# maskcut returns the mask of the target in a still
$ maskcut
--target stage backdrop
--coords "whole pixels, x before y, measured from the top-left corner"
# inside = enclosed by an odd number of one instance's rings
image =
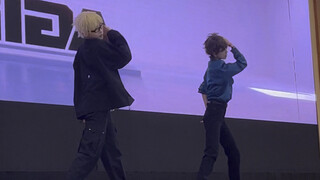
[[[203,43],[209,33],[216,32],[230,40],[244,55],[248,62],[248,68],[235,77],[233,98],[229,105],[227,117],[301,123],[316,124],[315,101],[312,64],[308,1],[294,0],[231,0],[227,1],[217,0],[160,0],[156,1],[144,0],[89,0],[0,0],[1,31],[0,38],[0,100],[42,103],[64,105],[72,105],[73,91],[73,72],[72,65],[76,48],[82,42],[77,37],[71,25],[74,17],[84,10],[92,10],[101,13],[107,25],[121,32],[126,38],[131,48],[133,58],[129,65],[121,70],[121,76],[128,90],[136,100],[130,108],[134,110],[183,114],[201,115],[204,111],[203,103],[197,90],[202,80],[209,59],[203,48]],[[233,62],[233,56],[229,51],[227,62]]]

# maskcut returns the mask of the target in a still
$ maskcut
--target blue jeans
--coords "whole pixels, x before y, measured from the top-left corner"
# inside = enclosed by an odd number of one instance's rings
[[[121,155],[116,138],[116,129],[110,115],[110,111],[103,111],[91,113],[85,116],[85,126],[80,143],[78,150],[77,156],[73,162],[67,175],[67,180],[81,180],[88,176],[88,175],[93,169],[96,165],[98,160],[100,158],[111,180],[125,180],[125,173],[122,164],[121,159]]]
[[[198,174],[197,180],[207,180],[213,169],[214,164],[217,158],[219,151],[219,144],[220,142],[228,158],[228,172],[230,180],[240,180],[240,154],[232,135],[224,120],[226,111],[227,104],[225,103],[214,101],[210,101],[207,105],[203,120],[206,133],[206,143],[204,153]]]

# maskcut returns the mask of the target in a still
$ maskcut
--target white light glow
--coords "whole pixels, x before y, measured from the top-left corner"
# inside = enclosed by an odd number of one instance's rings
[[[315,98],[315,94],[307,93],[297,93],[281,91],[266,89],[250,87],[250,89],[257,91],[270,96],[284,98],[292,99],[296,99],[310,101],[315,101],[316,97]]]

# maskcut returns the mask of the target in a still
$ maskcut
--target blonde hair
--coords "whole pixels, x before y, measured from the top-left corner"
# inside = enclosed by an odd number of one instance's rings
[[[73,25],[78,33],[78,37],[84,38],[88,37],[89,33],[94,30],[102,24],[103,22],[102,18],[95,12],[90,11],[86,11],[81,13],[74,19]]]

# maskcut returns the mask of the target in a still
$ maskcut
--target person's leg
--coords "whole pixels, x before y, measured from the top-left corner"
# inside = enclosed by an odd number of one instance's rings
[[[221,127],[220,140],[220,142],[224,149],[226,156],[227,154],[228,160],[229,176],[230,180],[240,180],[240,153],[238,149],[230,131],[225,122],[224,121]]]
[[[100,156],[103,147],[105,134],[107,116],[107,112],[96,112],[90,114],[86,116],[85,128],[84,128],[77,155],[75,159],[72,163],[67,176],[67,180],[81,180],[88,176],[88,175],[92,170],[95,166]]]
[[[217,158],[219,150],[220,129],[224,119],[225,107],[220,105],[214,104],[208,104],[204,117],[204,123],[206,134],[206,143],[204,153],[198,174],[197,180],[206,180],[211,173],[213,169],[213,166]]]
[[[101,159],[104,166],[111,180],[125,180],[126,178],[123,166],[121,160],[121,153],[118,147],[118,143],[116,137],[116,128],[111,118],[110,113],[109,113],[107,119],[108,117],[108,122],[107,126],[105,142],[101,155]]]

